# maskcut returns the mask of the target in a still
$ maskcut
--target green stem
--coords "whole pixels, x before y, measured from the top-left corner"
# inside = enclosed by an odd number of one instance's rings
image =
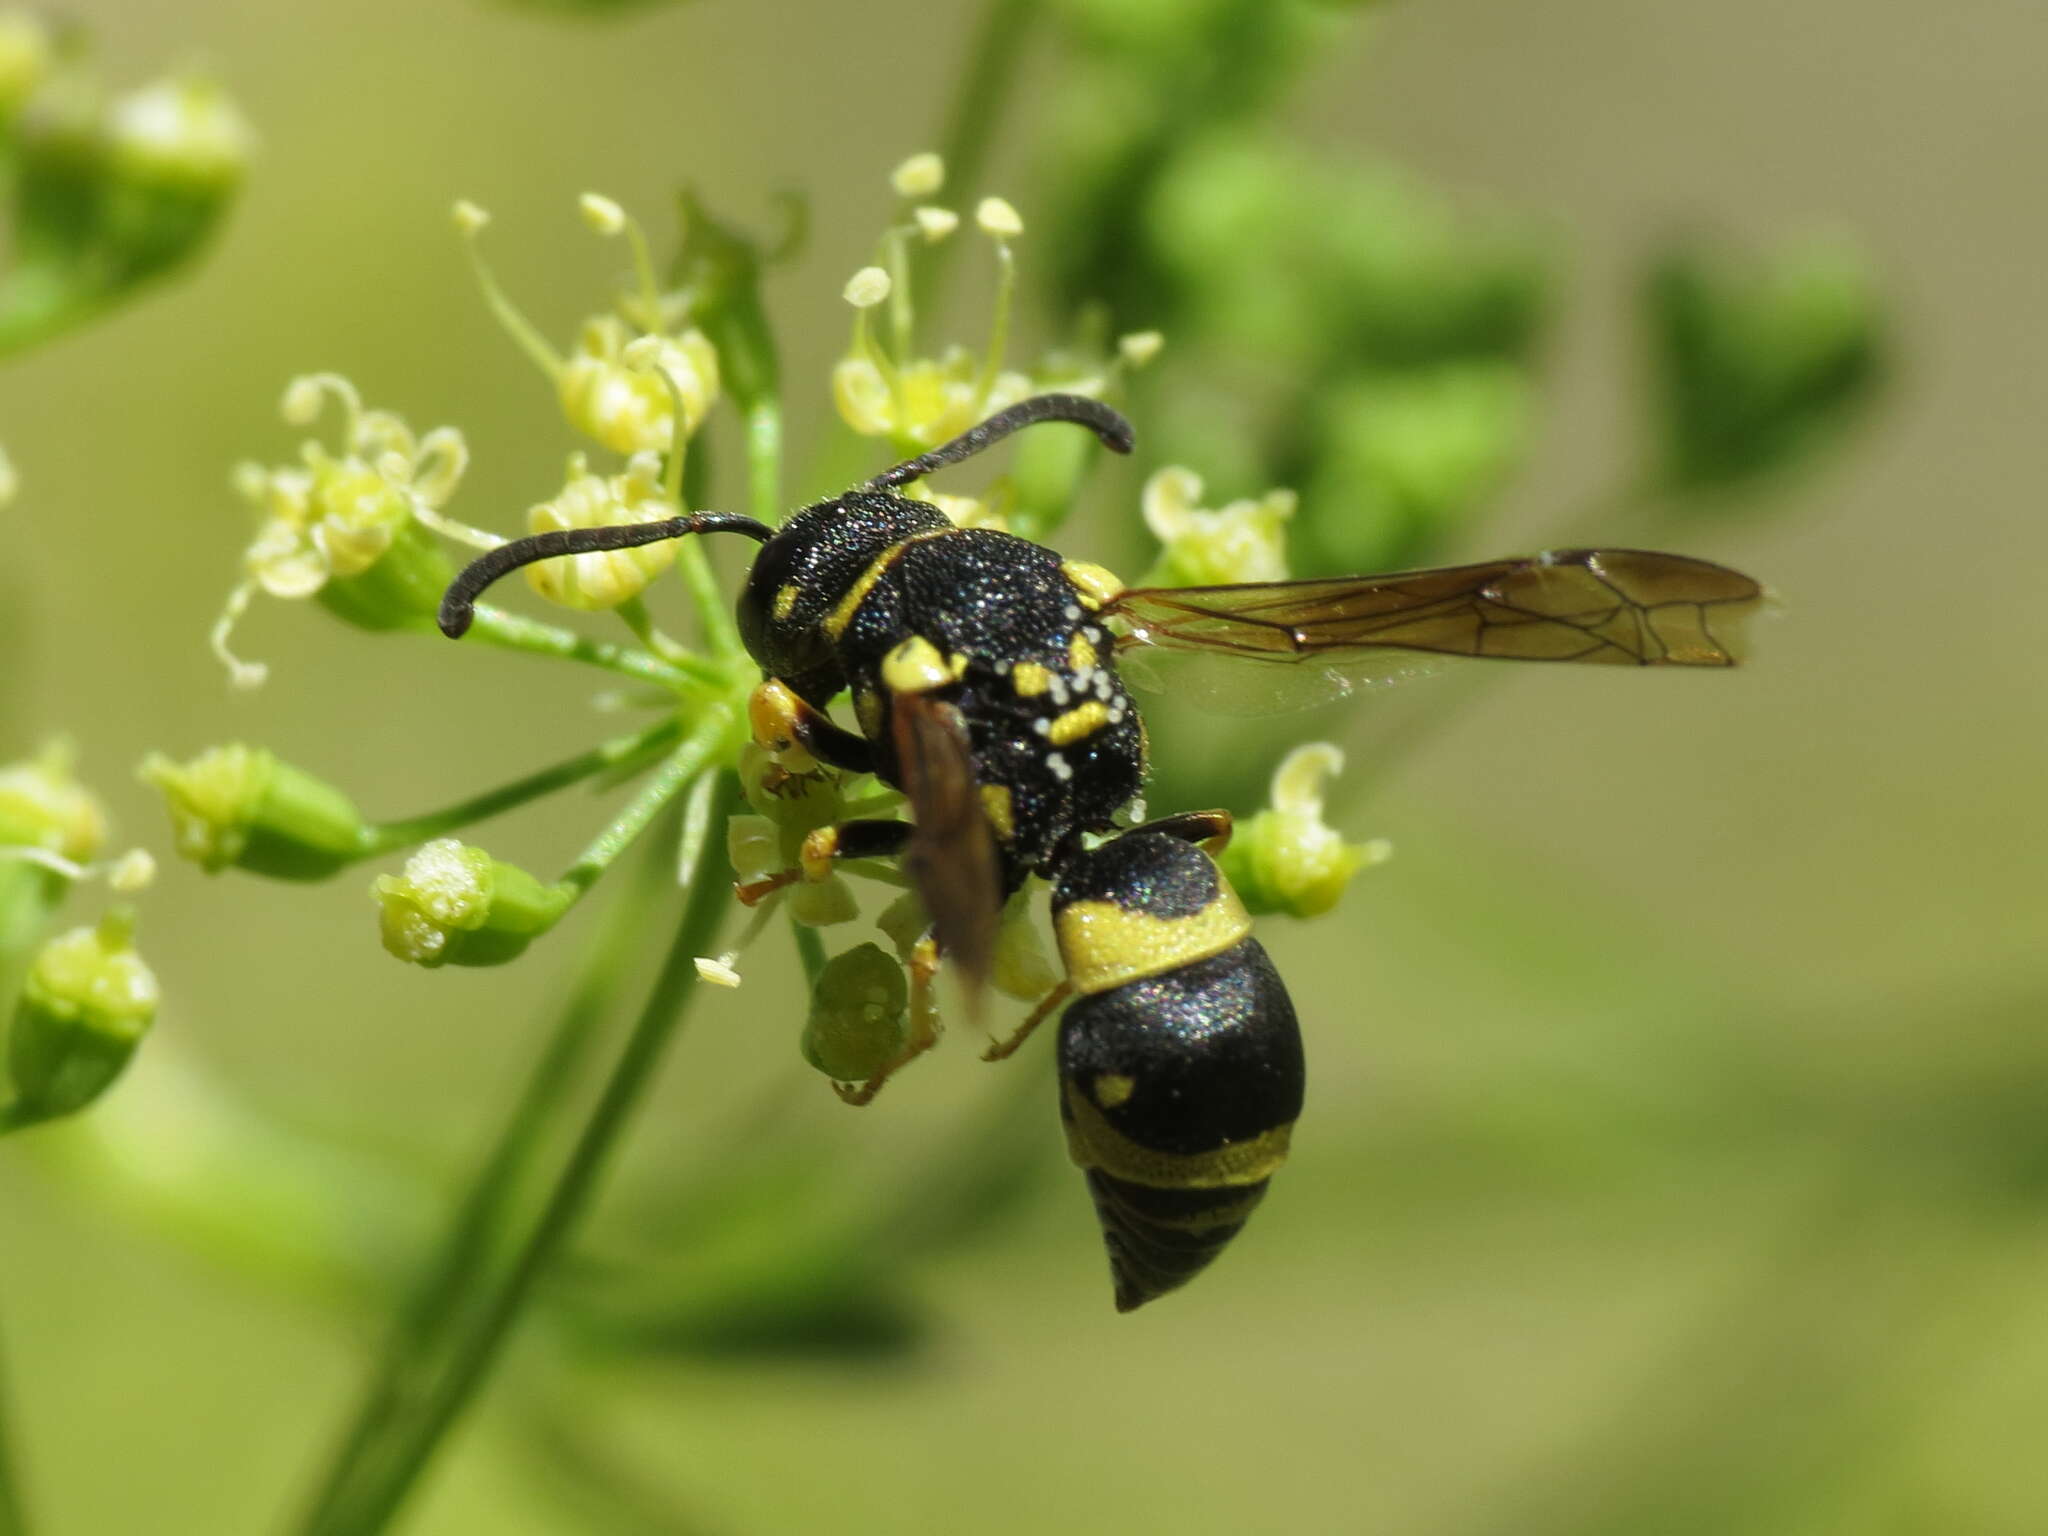
[[[10,1419],[6,1388],[5,1355],[0,1352],[0,1536],[26,1536],[28,1525],[21,1498],[10,1449]]]
[[[779,525],[786,510],[781,501],[780,479],[783,448],[783,424],[779,398],[773,391],[764,391],[748,405],[745,415],[746,454],[751,515],[771,526]]]
[[[443,809],[379,825],[371,829],[363,857],[371,857],[418,844],[510,810],[611,768],[629,769],[669,746],[681,733],[681,722],[669,717],[633,735],[617,737],[583,753]]]
[[[647,650],[661,659],[683,670],[696,670],[699,664],[688,648],[664,633],[653,621],[643,597],[635,596],[619,604],[615,611],[628,628]]]
[[[971,208],[970,199],[980,186],[990,145],[1017,81],[1016,65],[1029,29],[1041,7],[1036,0],[992,0],[984,11],[966,69],[960,76],[947,112],[940,147],[946,168],[948,191],[959,206]],[[927,314],[939,313],[953,252],[963,242],[945,241],[927,251],[923,285]]]
[[[805,973],[807,988],[814,990],[827,962],[822,939],[817,929],[795,921],[793,917],[790,924],[799,958]]]
[[[697,776],[728,743],[734,725],[727,709],[716,706],[667,760],[615,820],[594,838],[558,883],[581,897],[689,781]]]
[[[518,1186],[582,1073],[621,971],[639,946],[669,875],[666,855],[656,846],[639,864],[639,877],[618,899],[587,952],[568,1003],[524,1085],[516,1105],[382,1345],[378,1365],[310,1506],[303,1528],[318,1531],[348,1495],[352,1475],[379,1454],[385,1431],[423,1404],[441,1344],[466,1299],[484,1285],[488,1263],[499,1242]]]
[[[723,673],[709,663],[693,659],[694,664],[687,668],[672,664],[639,649],[602,642],[489,605],[477,605],[471,634],[481,641],[505,649],[575,661],[673,689],[687,680],[716,686],[724,681]]]
[[[399,1430],[390,1463],[372,1470],[373,1483],[333,1522],[319,1529],[341,1536],[368,1536],[385,1529],[451,1428],[485,1382],[534,1287],[574,1234],[623,1132],[648,1089],[698,984],[694,958],[711,950],[729,899],[722,880],[696,870],[680,925],[634,1028],[542,1209],[497,1290],[481,1303],[473,1324],[416,1416]]]

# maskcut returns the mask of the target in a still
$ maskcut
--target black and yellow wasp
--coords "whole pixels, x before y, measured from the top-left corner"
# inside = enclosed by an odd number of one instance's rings
[[[754,734],[786,770],[872,773],[907,796],[911,820],[855,820],[810,835],[800,869],[741,890],[747,900],[798,877],[822,878],[836,859],[899,857],[931,918],[912,961],[913,986],[928,987],[942,956],[975,993],[990,972],[1003,904],[1033,873],[1047,879],[1064,979],[991,1057],[1007,1053],[1064,1002],[1058,1047],[1061,1111],[1073,1159],[1085,1170],[1111,1260],[1117,1308],[1128,1311],[1192,1278],[1237,1233],[1285,1156],[1304,1090],[1303,1052],[1294,1008],[1244,909],[1210,856],[1231,833],[1226,811],[1184,814],[1122,830],[1147,776],[1146,731],[1118,668],[1129,653],[1204,652],[1342,681],[1347,666],[1387,651],[1628,665],[1733,666],[1740,625],[1763,595],[1754,580],[1704,561],[1655,552],[1579,549],[1406,574],[1174,589],[1126,587],[1108,572],[1003,531],[955,527],[938,508],[896,490],[1036,422],[1078,423],[1118,453],[1131,451],[1133,430],[1117,412],[1090,397],[1050,394],[1026,399],[943,445],[771,527],[747,517],[707,511],[631,526],[541,533],[481,556],[449,588],[439,618],[446,634],[463,634],[480,591],[508,570],[541,559],[719,531],[761,542],[737,608],[742,638],[764,675],[749,707]],[[928,1030],[897,1061],[842,1096],[865,1103],[889,1074],[932,1042]],[[828,705],[849,690],[858,732],[829,719]]]

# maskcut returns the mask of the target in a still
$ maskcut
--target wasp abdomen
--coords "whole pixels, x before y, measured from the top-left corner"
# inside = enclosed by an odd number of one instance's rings
[[[1303,1056],[1296,1015],[1276,969],[1249,931],[1249,919],[1211,860],[1199,848],[1164,833],[1139,831],[1072,858],[1061,872],[1054,893],[1055,924],[1070,983],[1079,995],[1062,1019],[1058,1051],[1062,1113],[1072,1158],[1086,1171],[1110,1258],[1119,1310],[1128,1311],[1183,1283],[1206,1266],[1239,1230],[1285,1157],[1303,1096]]]

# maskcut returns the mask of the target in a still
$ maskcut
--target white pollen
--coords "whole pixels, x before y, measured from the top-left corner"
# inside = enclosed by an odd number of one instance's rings
[[[1069,691],[1066,682],[1056,674],[1051,680],[1049,686],[1049,695],[1054,705],[1064,707],[1069,701]]]
[[[1050,735],[1050,721],[1042,716],[1032,721],[1034,732],[1042,736]]]
[[[1046,764],[1055,777],[1063,782],[1070,780],[1074,774],[1072,768],[1061,753],[1055,752],[1047,755]]]
[[[1071,622],[1078,622],[1083,616],[1083,610],[1076,604],[1066,604],[1063,610],[1064,617]]]

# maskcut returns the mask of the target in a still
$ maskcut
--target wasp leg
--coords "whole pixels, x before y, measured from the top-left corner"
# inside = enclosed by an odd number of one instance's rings
[[[1007,1058],[1015,1052],[1046,1018],[1067,1000],[1073,990],[1070,982],[1062,981],[1045,994],[1022,1023],[1006,1038],[992,1042],[983,1054],[983,1061],[994,1061]]]
[[[904,1049],[866,1081],[858,1084],[833,1083],[835,1091],[848,1106],[861,1107],[871,1103],[886,1081],[910,1062],[937,1043],[941,1029],[932,995],[932,982],[939,965],[939,954],[935,940],[928,935],[915,945],[909,959],[910,988],[909,1009],[910,1035]]]
[[[735,893],[743,905],[754,906],[774,892],[801,880],[821,882],[830,876],[834,864],[841,860],[883,859],[900,857],[914,832],[911,823],[889,820],[853,820],[814,830],[806,836],[800,852],[800,865],[735,887]]]
[[[1131,830],[1160,832],[1200,846],[1212,856],[1220,854],[1229,843],[1233,830],[1233,819],[1229,810],[1215,810],[1180,813],[1145,823]]]
[[[864,738],[839,726],[778,679],[769,678],[755,688],[748,702],[749,721],[754,741],[773,756],[780,766],[798,773],[809,771],[821,764],[852,773],[873,773],[875,764],[871,744]]]

